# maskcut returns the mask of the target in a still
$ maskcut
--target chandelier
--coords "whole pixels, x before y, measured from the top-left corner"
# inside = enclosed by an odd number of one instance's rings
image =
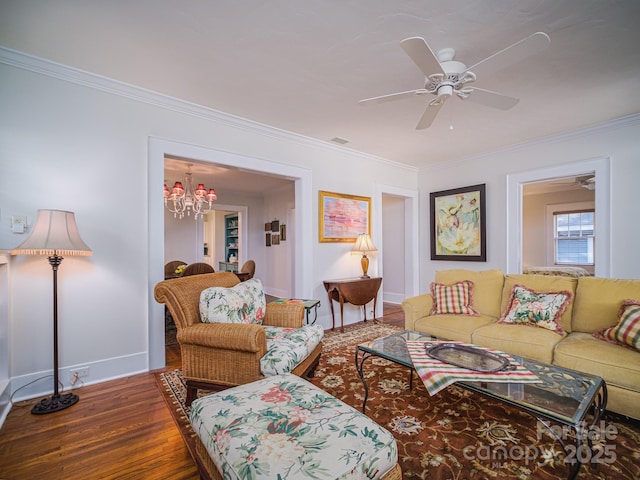
[[[164,204],[170,212],[174,213],[174,217],[181,219],[186,215],[190,216],[193,211],[196,220],[212,210],[212,202],[218,199],[215,190],[212,188],[207,191],[203,183],[198,184],[196,188],[193,188],[191,168],[192,164],[188,164],[188,172],[185,173],[184,182],[176,181],[170,192],[166,184],[164,184]]]

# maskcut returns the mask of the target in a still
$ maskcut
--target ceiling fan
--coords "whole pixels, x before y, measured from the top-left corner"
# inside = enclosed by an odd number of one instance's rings
[[[429,95],[436,96],[429,103],[415,129],[427,129],[433,122],[439,110],[448,98],[455,95],[462,99],[468,99],[493,108],[508,110],[516,105],[519,99],[500,94],[492,91],[470,86],[469,83],[503,69],[545,49],[550,45],[549,36],[542,32],[537,32],[469,67],[458,61],[454,60],[455,52],[454,48],[443,48],[435,54],[422,37],[411,37],[400,42],[401,47],[425,75],[425,84],[424,88],[390,94],[361,100],[360,105],[375,104],[415,96]]]
[[[577,186],[591,190],[595,190],[596,184],[596,178],[594,174],[588,174],[574,177],[571,181],[567,182],[568,179],[564,178],[554,182],[549,183],[555,183],[560,185]]]

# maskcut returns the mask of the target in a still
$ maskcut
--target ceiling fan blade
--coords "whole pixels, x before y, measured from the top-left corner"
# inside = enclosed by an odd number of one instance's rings
[[[362,105],[373,104],[378,104],[409,97],[411,96],[415,96],[427,93],[427,90],[423,89],[417,89],[413,90],[401,92],[375,97],[364,99],[358,102]]]
[[[411,37],[401,41],[400,44],[403,49],[424,74],[427,77],[434,74],[440,74],[445,75],[441,65],[437,58],[423,38],[419,37]]]
[[[545,33],[541,32],[537,32],[502,50],[497,52],[472,66],[467,68],[467,71],[472,71],[478,78],[482,78],[500,70],[523,60],[527,57],[545,50],[550,44],[550,37]]]
[[[519,99],[501,94],[491,91],[474,87],[472,87],[472,91],[466,99],[486,106],[503,110],[507,110],[513,108],[519,101]]]
[[[575,179],[576,182],[583,183],[588,183],[595,182],[595,174],[585,174],[587,175],[577,176]]]
[[[425,110],[421,118],[416,127],[416,131],[417,130],[425,129],[431,126],[437,114],[444,103],[445,102],[439,102],[437,103],[430,103]]]

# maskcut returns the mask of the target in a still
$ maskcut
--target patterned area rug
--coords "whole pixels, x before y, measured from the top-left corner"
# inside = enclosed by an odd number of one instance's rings
[[[420,380],[414,375],[413,388],[409,388],[409,370],[375,357],[366,361],[364,369],[369,387],[369,395],[366,412],[369,417],[392,432],[397,440],[404,479],[464,480],[469,479],[566,479],[568,471],[562,447],[545,428],[528,415],[508,406],[454,386],[430,397]],[[320,364],[311,382],[357,409],[361,410],[364,390],[354,364],[355,344],[397,332],[399,328],[382,324],[366,323],[344,328],[345,332],[327,332]],[[573,457],[592,461],[589,466],[582,466],[577,479],[640,479],[640,425],[607,413],[602,427],[593,431],[593,453],[586,449],[573,452]],[[195,458],[193,434],[188,422],[188,410],[184,407],[185,387],[179,369],[156,374],[158,384],[187,445]]]

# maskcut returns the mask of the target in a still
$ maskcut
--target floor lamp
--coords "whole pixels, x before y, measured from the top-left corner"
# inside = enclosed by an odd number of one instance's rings
[[[59,394],[58,352],[57,271],[63,259],[62,255],[83,256],[91,255],[92,251],[82,240],[78,232],[73,212],[54,210],[38,210],[36,221],[29,237],[11,253],[15,255],[47,255],[53,271],[53,343],[54,365],[54,392],[52,396],[44,399],[34,406],[31,412],[35,414],[43,414],[52,413],[70,407],[79,401],[78,396],[72,393]]]

